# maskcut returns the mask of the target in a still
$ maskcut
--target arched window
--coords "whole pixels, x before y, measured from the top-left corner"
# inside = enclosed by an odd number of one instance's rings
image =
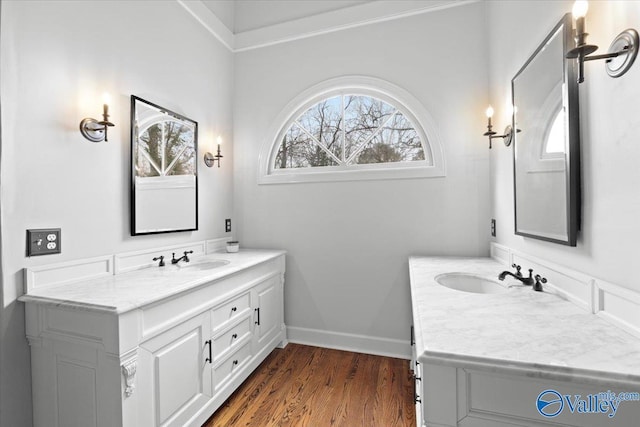
[[[401,89],[377,79],[349,77],[329,81],[310,89],[293,101],[281,115],[280,126],[261,154],[261,183],[325,181],[361,179],[379,179],[436,176],[444,176],[444,167],[435,129],[428,114],[412,96]],[[432,125],[427,128],[424,123]]]

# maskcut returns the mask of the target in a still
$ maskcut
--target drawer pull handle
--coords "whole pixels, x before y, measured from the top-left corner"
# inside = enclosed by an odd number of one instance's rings
[[[260,324],[260,309],[259,307],[255,309],[255,311],[257,314],[257,319],[254,323],[259,326]]]
[[[233,366],[238,365],[238,360],[233,360],[233,365],[235,365]]]
[[[232,313],[233,312],[236,312],[237,310],[237,306],[236,308],[235,306],[231,308]]]
[[[208,340],[204,343],[208,345],[208,354],[209,352],[208,358],[205,359],[205,363],[208,362],[211,364],[212,362],[212,340]]]
[[[236,339],[238,337],[237,333],[235,333],[232,335],[232,339]]]
[[[421,377],[414,377],[416,381],[421,381]]]

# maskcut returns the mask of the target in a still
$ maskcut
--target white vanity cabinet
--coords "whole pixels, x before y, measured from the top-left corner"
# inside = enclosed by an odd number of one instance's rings
[[[210,334],[210,312],[205,312],[141,343],[138,349],[138,357],[136,377],[137,385],[135,392],[138,396],[139,416],[139,425],[164,425],[171,420],[176,424],[185,425],[212,397],[212,383],[207,360],[208,354],[208,338]]]
[[[273,278],[263,282],[256,287],[256,297],[258,306],[255,310],[256,318],[256,338],[258,346],[264,345],[264,343],[269,341],[278,331],[280,320],[277,313],[282,312],[282,301],[279,296],[277,279]]]
[[[283,307],[284,255],[279,252],[265,261],[193,287],[187,287],[174,294],[123,312],[107,307],[88,306],[81,302],[55,302],[31,295],[23,297],[27,313],[27,333],[32,351],[34,426],[80,427],[97,426],[201,426],[276,346],[286,346]]]
[[[533,292],[530,288],[515,283],[505,292],[497,294],[464,291],[441,285],[437,278],[450,273],[494,281],[506,266],[489,258],[411,257],[409,261],[413,320],[412,337],[412,365],[415,376],[416,422],[417,427],[536,427],[553,425],[580,427],[620,427],[637,426],[640,413],[640,339],[562,298],[547,284],[544,292]],[[613,409],[611,393],[631,393],[616,403],[617,409]]]

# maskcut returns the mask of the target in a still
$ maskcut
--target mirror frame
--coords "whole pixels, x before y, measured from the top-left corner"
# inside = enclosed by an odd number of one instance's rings
[[[580,163],[580,128],[579,105],[579,87],[577,81],[577,61],[564,58],[567,53],[574,45],[571,13],[567,13],[546,37],[513,78],[511,82],[512,96],[512,105],[515,105],[515,80],[520,76],[556,33],[563,27],[563,100],[566,110],[566,130],[568,137],[565,141],[565,173],[566,221],[567,239],[558,239],[542,235],[523,232],[518,230],[517,183],[517,160],[516,149],[518,142],[518,131],[514,132],[513,155],[514,203],[514,230],[517,235],[570,246],[576,246],[578,231],[580,230],[581,214]],[[517,130],[515,108],[512,118],[512,127]]]
[[[131,119],[131,149],[130,158],[131,162],[130,189],[130,225],[131,229],[130,231],[132,236],[169,233],[198,230],[199,219],[198,196],[198,133],[198,123],[193,120],[137,96],[131,94],[131,109],[130,113]],[[136,161],[135,157],[136,149],[135,145],[137,142],[135,132],[136,110],[135,106],[137,102],[141,102],[159,110],[166,114],[181,120],[189,122],[194,125],[194,142],[195,184],[195,223],[194,228],[177,229],[173,229],[158,231],[148,231],[136,232],[136,187],[135,183],[136,173],[135,169],[136,165]]]

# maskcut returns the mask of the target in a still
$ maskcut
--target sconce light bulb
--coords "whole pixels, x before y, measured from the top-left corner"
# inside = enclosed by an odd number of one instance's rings
[[[103,95],[103,104],[107,104],[107,105],[111,103],[111,98],[108,92],[104,92]]]
[[[217,136],[216,141],[218,145],[221,145],[222,143],[222,138],[221,136]]]
[[[574,19],[582,18],[586,16],[588,9],[588,1],[584,0],[577,0],[574,4],[572,11],[572,16],[573,14]]]
[[[488,119],[492,118],[494,111],[492,107],[490,105],[486,110],[486,115]]]

